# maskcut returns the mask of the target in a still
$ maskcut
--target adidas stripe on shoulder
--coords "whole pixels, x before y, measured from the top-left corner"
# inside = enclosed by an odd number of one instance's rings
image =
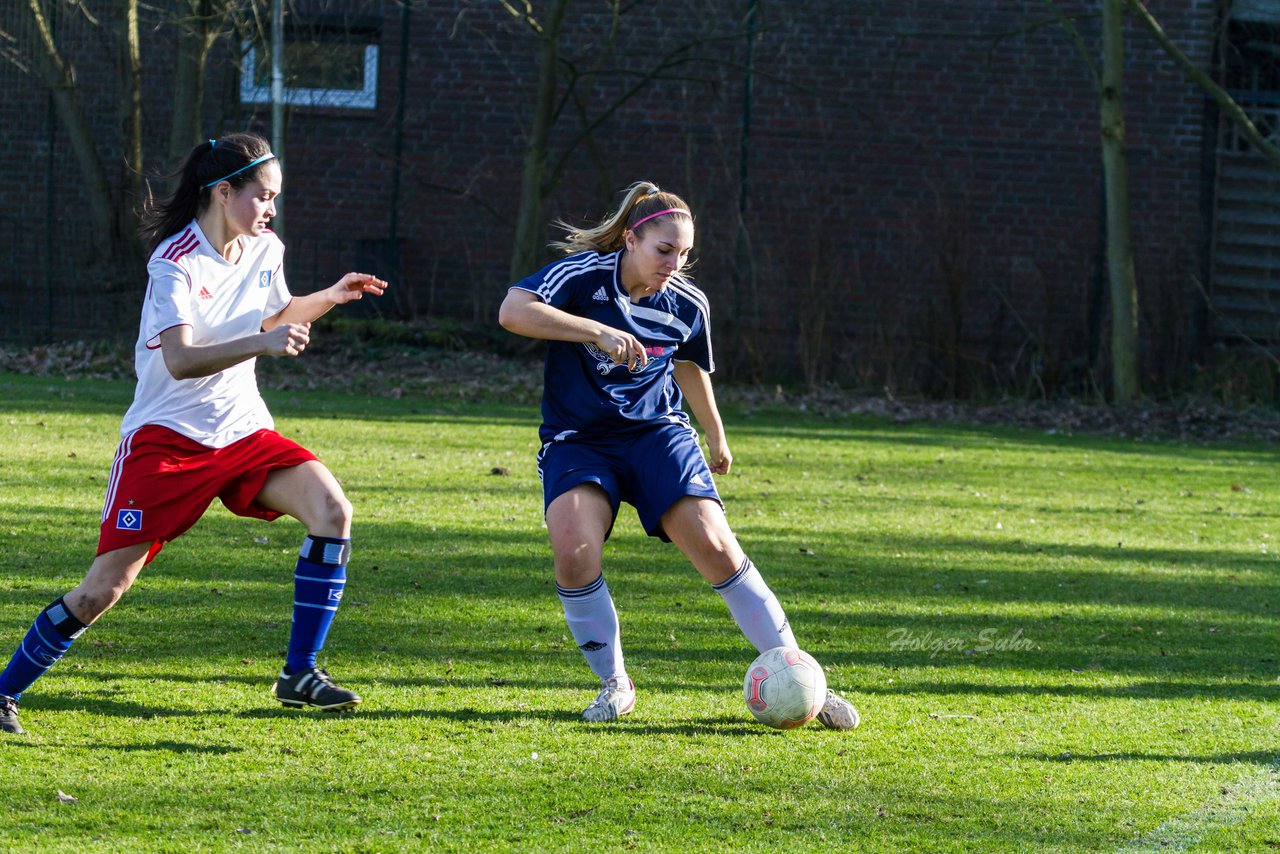
[[[555,264],[536,291],[539,297],[545,302],[550,302],[555,293],[578,277],[584,275],[616,268],[617,253],[602,255],[593,251],[588,251],[567,258]]]
[[[676,293],[692,302],[703,316],[704,322],[709,322],[710,314],[709,301],[703,292],[689,280],[677,274],[670,280],[668,287]]]
[[[711,326],[709,302],[706,296],[697,286],[682,276],[678,275],[673,277],[668,286],[674,293],[686,299],[695,306],[702,319],[703,325],[703,334],[706,341],[707,369],[710,373],[715,371],[713,350],[711,340]]]

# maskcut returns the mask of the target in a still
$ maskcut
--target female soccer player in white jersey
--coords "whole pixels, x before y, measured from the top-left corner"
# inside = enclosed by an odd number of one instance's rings
[[[255,383],[256,356],[297,356],[308,346],[310,323],[335,306],[385,291],[386,283],[372,276],[351,272],[329,287],[304,297],[291,296],[282,269],[283,244],[268,228],[281,187],[281,169],[264,138],[251,134],[233,134],[198,145],[184,161],[175,195],[148,210],[143,227],[153,249],[135,354],[137,383],[134,401],[122,420],[122,439],[109,478],[96,557],[81,584],[42,610],[0,677],[0,731],[20,734],[16,702],[23,692],[60,658],[85,629],[113,606],[162,547],[196,523],[215,496],[237,515],[271,520],[287,513],[307,527],[295,573],[295,599],[287,659],[273,691],[286,706],[342,710],[357,705],[361,697],[337,685],[315,664],[342,595],[350,546],[351,506],[333,475],[312,453],[278,433]]]
[[[693,218],[685,201],[644,181],[630,186],[620,206],[596,228],[578,229],[563,223],[568,239],[552,245],[569,255],[512,286],[500,308],[500,324],[516,334],[548,340],[538,462],[558,592],[571,633],[603,686],[582,717],[591,722],[610,721],[633,710],[636,690],[625,669],[617,614],[602,573],[602,552],[622,500],[635,506],[645,531],[675,544],[724,600],[744,635],[758,650],[797,645],[780,605],[731,532],[711,473],[726,474],[733,462],[708,375],[713,369],[707,299],[681,272],[694,242]],[[831,691],[818,719],[833,729],[853,729],[860,720],[854,706]],[[696,434],[681,406],[685,398],[705,433],[710,464],[703,457]]]

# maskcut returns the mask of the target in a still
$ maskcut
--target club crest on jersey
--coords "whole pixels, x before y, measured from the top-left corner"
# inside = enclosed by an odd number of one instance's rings
[[[259,272],[258,277],[258,287],[264,289],[270,287],[271,284],[272,272],[264,270]]]
[[[140,531],[142,527],[143,511],[126,508],[118,510],[116,522],[116,529],[121,530]]]
[[[634,368],[628,368],[626,364],[620,365],[614,362],[610,355],[595,345],[585,341],[584,346],[589,354],[597,360],[596,369],[601,375],[607,375],[616,368],[622,368],[634,373],[639,373],[645,369],[637,360]]]

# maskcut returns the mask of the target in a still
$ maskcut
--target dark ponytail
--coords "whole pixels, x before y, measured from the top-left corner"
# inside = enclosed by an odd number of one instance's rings
[[[140,232],[151,252],[165,239],[177,233],[206,208],[210,200],[211,186],[225,180],[237,190],[255,179],[263,165],[270,160],[270,146],[263,137],[252,133],[233,133],[218,139],[200,143],[189,153],[177,171],[168,176],[169,180],[177,179],[177,186],[171,196],[159,201],[148,199],[142,211]],[[265,157],[259,165],[245,168],[248,164]]]

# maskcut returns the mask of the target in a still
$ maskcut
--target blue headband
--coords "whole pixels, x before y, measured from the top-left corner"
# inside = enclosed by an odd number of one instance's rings
[[[203,185],[202,189],[210,188],[239,174],[267,160],[275,158],[273,153],[269,152],[251,161],[244,166],[218,179]]]

